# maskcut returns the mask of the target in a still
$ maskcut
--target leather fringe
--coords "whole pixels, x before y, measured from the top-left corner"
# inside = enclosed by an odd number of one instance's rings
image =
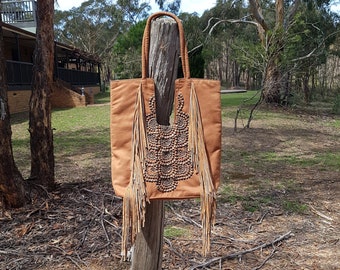
[[[189,149],[191,152],[194,169],[198,172],[201,189],[201,220],[203,229],[202,236],[203,247],[202,248],[203,254],[205,257],[209,251],[210,253],[210,245],[211,231],[212,227],[215,222],[216,204],[216,198],[215,189],[213,185],[212,177],[207,154],[205,146],[202,122],[198,100],[193,82],[191,83],[189,117]]]
[[[134,116],[132,138],[131,176],[130,181],[125,193],[123,200],[122,243],[122,255],[124,262],[127,258],[128,238],[131,234],[131,244],[134,243],[137,233],[139,233],[145,222],[145,213],[146,201],[148,201],[146,187],[144,181],[143,173],[145,165],[144,163],[146,155],[147,140],[146,136],[145,111],[144,100],[142,92],[142,86],[140,85],[137,94]]]

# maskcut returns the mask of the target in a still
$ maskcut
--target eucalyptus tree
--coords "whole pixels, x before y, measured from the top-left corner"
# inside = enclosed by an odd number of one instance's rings
[[[23,178],[15,163],[13,155],[12,145],[12,141],[11,137],[12,133],[10,121],[10,116],[8,104],[7,87],[7,79],[6,65],[4,53],[4,47],[2,25],[2,18],[0,15],[0,207],[5,208],[20,207],[24,205],[26,201],[25,196],[25,191]]]
[[[303,94],[304,101],[308,103],[312,100],[318,89],[322,97],[327,91],[327,87],[323,82],[327,80],[326,77],[332,76],[326,72],[323,74],[318,74],[319,67],[325,65],[332,52],[331,48],[336,39],[336,23],[335,14],[329,11],[326,5],[316,6],[316,3],[302,3],[298,13],[295,17],[294,22],[287,31],[287,36],[286,45],[284,51],[284,66],[290,78],[288,84],[292,84],[291,89],[285,89],[286,91],[290,90],[299,91]]]
[[[205,74],[205,60],[203,55],[203,51],[205,47],[204,38],[204,33],[201,31],[204,27],[202,23],[201,19],[198,14],[194,12],[195,13],[181,13],[179,16],[183,23],[184,31],[188,50],[190,69],[191,76],[197,78],[203,78]],[[179,77],[183,76],[182,68],[179,68]]]
[[[328,49],[328,45],[333,41],[331,37],[335,34],[330,32],[335,31],[334,23],[329,8],[330,1],[326,0],[315,1],[311,0],[304,1],[298,0],[287,1],[281,0],[277,0],[273,3],[268,4],[264,1],[256,0],[249,0],[250,11],[257,26],[258,32],[262,45],[265,50],[264,82],[263,85],[263,97],[266,103],[281,103],[283,98],[287,95],[288,75],[292,67],[298,66],[310,71],[304,73],[303,84],[305,95],[308,102],[310,98],[308,87],[309,81],[309,77],[314,67],[325,61],[325,53]],[[299,35],[302,37],[299,48],[294,48],[297,52],[297,58],[288,58],[289,54],[287,49],[290,45],[289,42],[297,39]],[[267,10],[263,11],[261,10],[266,7],[271,8],[275,14],[271,14]],[[296,25],[302,27],[297,29]]]
[[[37,0],[37,26],[36,43],[33,60],[32,92],[29,107],[29,125],[31,156],[31,173],[30,177],[34,182],[42,185],[49,189],[54,188],[54,164],[53,133],[51,125],[51,109],[50,96],[52,91],[54,55],[53,21],[54,5],[54,0]],[[13,159],[13,154],[11,137],[10,116],[8,107],[6,73],[6,67],[4,57],[4,51],[2,27],[0,33],[0,111],[1,109],[0,124],[1,136],[0,141],[1,145],[0,156],[0,202],[5,207],[19,207],[24,205],[27,200],[25,189],[26,184]]]
[[[217,46],[216,52],[210,60],[215,61],[214,67],[218,66],[219,75],[221,78],[221,60],[225,59],[225,65],[230,67],[230,60],[233,64],[231,72],[226,69],[226,81],[230,80],[228,74],[232,74],[232,85],[238,85],[238,75],[245,70],[254,76],[262,78],[262,98],[265,102],[279,104],[285,101],[291,86],[289,82],[293,73],[298,71],[297,67],[303,67],[310,70],[309,75],[304,78],[305,86],[309,84],[309,77],[314,67],[324,62],[326,53],[334,32],[334,20],[330,14],[328,0],[315,1],[309,0],[304,2],[299,0],[286,1],[282,0],[270,1],[250,0],[245,2],[241,1],[218,0],[216,7],[205,13],[202,18],[208,23],[208,33],[211,45],[210,50]],[[299,45],[292,50],[292,44]],[[299,35],[302,39],[297,43]],[[297,25],[303,28],[297,29]],[[257,31],[257,37],[253,36]],[[309,88],[305,87],[306,93]]]
[[[113,65],[114,75],[116,79],[120,79],[135,78],[141,77],[141,46],[144,29],[146,24],[146,20],[142,20],[129,28],[129,30],[119,36],[116,43],[115,43],[112,51],[113,59]]]
[[[216,6],[204,13],[201,19],[203,27],[203,31],[206,37],[203,53],[207,62],[206,69],[207,76],[216,77],[227,84],[227,85],[236,87],[239,86],[241,73],[243,73],[247,70],[244,65],[242,65],[238,58],[244,54],[237,54],[235,50],[244,48],[243,43],[249,41],[253,42],[254,36],[248,30],[248,25],[243,23],[245,18],[247,17],[247,10],[242,1],[217,1]],[[258,41],[254,41],[255,45]]]
[[[53,134],[51,119],[51,103],[50,99],[52,92],[54,61],[54,43],[53,26],[54,0],[37,0],[37,19],[36,42],[33,59],[32,91],[29,106],[29,128],[30,138],[31,160],[31,171],[30,178],[39,184],[43,185],[50,190],[55,187],[54,169],[55,165],[54,157]]]
[[[177,14],[179,11],[181,4],[181,0],[174,0],[170,1],[166,0],[155,0],[155,3],[159,5],[160,10],[171,12],[175,14]]]
[[[56,11],[55,18],[55,34],[58,41],[71,45],[90,53],[95,54],[102,60],[103,73],[110,77],[110,71],[114,61],[112,51],[112,49],[119,36],[127,31],[133,25],[147,16],[150,6],[144,2],[141,3],[137,0],[120,0],[116,1],[110,0],[89,0],[82,3],[80,7],[76,7],[68,11]]]

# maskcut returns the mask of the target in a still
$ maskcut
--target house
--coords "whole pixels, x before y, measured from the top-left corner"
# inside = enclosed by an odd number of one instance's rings
[[[31,93],[32,71],[33,65],[33,55],[36,37],[35,30],[36,23],[35,19],[36,1],[32,0],[23,1],[3,0],[1,4],[2,8],[1,14],[3,22],[1,26],[3,30],[5,53],[7,68],[8,98],[10,113],[28,111],[29,100]],[[95,55],[87,53],[71,46],[57,42],[55,42],[55,56],[54,75],[53,92],[51,98],[52,107],[57,108],[64,108],[82,106],[93,103],[93,96],[100,91],[100,61]]]

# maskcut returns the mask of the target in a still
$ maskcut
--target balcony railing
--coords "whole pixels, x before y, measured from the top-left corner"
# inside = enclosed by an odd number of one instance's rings
[[[58,68],[56,74],[57,72],[56,77],[73,85],[94,85],[99,84],[100,79],[99,78],[99,73],[89,72],[76,70],[72,70],[63,68]]]
[[[31,85],[32,81],[33,68],[33,64],[32,63],[28,63],[15,61],[8,60],[7,62],[6,60],[7,68],[7,82],[9,86],[14,85]]]
[[[6,62],[7,66],[7,82],[10,89],[15,87],[20,88],[26,87],[31,85],[32,81],[33,69],[33,64],[30,63],[7,60]],[[95,85],[99,85],[100,81],[100,77],[99,73],[82,71],[65,69],[66,68],[58,68],[55,72],[55,76],[60,79],[72,85],[81,86]]]
[[[2,21],[9,24],[17,23],[34,22],[36,21],[36,14],[35,16],[36,8],[36,1],[32,0],[16,0],[18,1],[12,0],[8,0],[10,1],[1,1],[2,10],[1,11]]]

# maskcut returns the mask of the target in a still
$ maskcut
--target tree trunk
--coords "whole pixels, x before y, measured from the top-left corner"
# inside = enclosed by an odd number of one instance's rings
[[[6,64],[4,56],[4,48],[2,27],[0,27],[0,207],[9,208],[16,207],[20,207],[24,205],[26,201],[25,196],[25,192],[23,178],[14,161],[13,154],[11,137],[12,133],[11,129],[9,109],[8,105]],[[0,25],[2,24],[0,15]]]
[[[154,78],[156,87],[156,95],[157,119],[159,124],[168,125],[173,105],[174,89],[174,82],[177,76],[179,45],[179,38],[177,25],[173,19],[159,19],[153,21],[151,27],[149,66],[149,77]],[[141,269],[156,270],[161,269],[163,249],[163,233],[164,205],[163,201],[153,200],[146,208],[145,226],[142,228],[142,232],[137,235],[134,247],[131,270],[137,270]]]
[[[53,133],[51,125],[51,108],[50,97],[52,90],[54,59],[54,41],[53,26],[54,0],[37,0],[37,30],[36,45],[34,53],[33,68],[32,93],[30,101],[29,124],[31,155],[31,179],[44,186],[50,189],[54,189],[54,164],[53,141]]]
[[[284,17],[284,1],[282,0],[276,0],[275,3],[276,20],[276,27],[283,27]]]
[[[280,102],[281,82],[282,82],[281,77],[281,73],[278,67],[277,66],[275,59],[270,59],[268,64],[267,64],[264,83],[263,90],[264,101],[267,103],[272,103],[279,104]]]
[[[259,0],[249,0],[250,10],[258,26],[258,32],[263,46],[265,47],[267,55],[267,61],[265,69],[265,76],[263,86],[263,91],[264,101],[267,103],[271,103],[280,104],[281,100],[281,92],[282,76],[280,68],[281,58],[284,43],[283,34],[284,10],[284,0],[275,0],[275,8],[276,16],[275,27],[270,31],[268,24],[265,22]]]
[[[229,79],[229,53],[230,55],[229,49],[229,45],[227,41],[226,57],[226,61],[225,76],[225,81],[228,85]]]
[[[287,72],[284,77],[283,79],[283,83],[282,84],[283,88],[282,90],[283,94],[281,100],[281,104],[286,106],[291,105],[291,101],[290,84],[290,72]]]
[[[311,101],[311,91],[309,85],[309,74],[307,71],[303,76],[302,82],[303,84],[303,89],[305,100],[305,101],[308,105]]]
[[[249,70],[246,70],[246,77],[245,90],[250,90],[250,74]]]
[[[239,87],[240,75],[240,71],[237,61],[233,61],[232,70],[232,87],[236,88]]]

